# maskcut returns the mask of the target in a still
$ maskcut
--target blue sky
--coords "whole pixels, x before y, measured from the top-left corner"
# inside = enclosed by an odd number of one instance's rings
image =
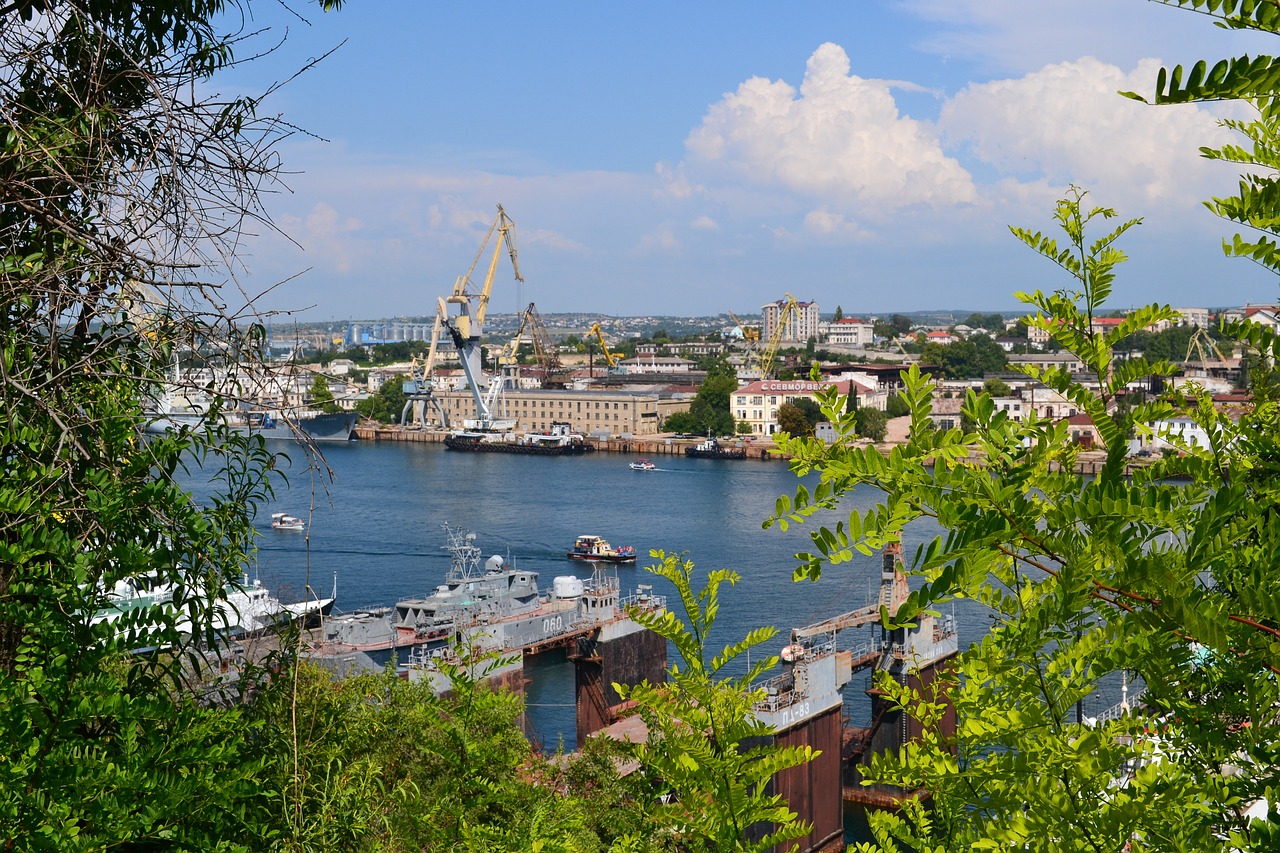
[[[1007,233],[1010,223],[1048,231],[1054,201],[1073,182],[1090,191],[1091,201],[1145,221],[1122,245],[1133,259],[1121,272],[1113,304],[1229,305],[1276,298],[1276,284],[1258,268],[1222,257],[1220,242],[1233,231],[1203,209],[1200,200],[1232,191],[1236,171],[1198,158],[1198,147],[1230,139],[1203,107],[1152,108],[1118,97],[1116,90],[1152,91],[1158,66],[1277,50],[1272,40],[1221,31],[1200,16],[1141,0],[847,0],[843,2],[443,3],[349,0],[343,12],[327,15],[299,5],[303,20],[275,2],[258,2],[248,28],[272,27],[260,44],[286,39],[270,56],[215,78],[215,91],[255,95],[333,47],[332,55],[276,92],[261,108],[308,130],[282,143],[288,189],[268,199],[268,210],[289,239],[267,233],[248,241],[236,285],[262,308],[313,321],[427,314],[472,262],[500,202],[516,223],[523,284],[517,287],[505,256],[500,260],[491,310],[514,311],[533,301],[541,312],[680,315],[748,312],[787,293],[852,315],[930,309],[1014,310],[1013,291],[1069,287],[1071,282]]]

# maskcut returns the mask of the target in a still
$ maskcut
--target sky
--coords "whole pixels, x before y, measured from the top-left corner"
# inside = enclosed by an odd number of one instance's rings
[[[603,3],[449,3],[349,0],[338,14],[258,0],[251,20],[228,19],[227,28],[269,31],[245,43],[273,50],[210,81],[218,95],[257,95],[283,82],[259,108],[300,128],[278,147],[288,175],[265,204],[280,234],[262,228],[245,242],[240,268],[223,293],[307,322],[429,315],[475,260],[500,203],[515,223],[522,284],[502,254],[489,309],[634,315],[759,314],[760,306],[787,295],[853,316],[924,310],[1017,310],[1016,291],[1071,289],[1074,280],[1010,235],[1010,224],[1052,233],[1054,204],[1073,184],[1087,191],[1087,205],[1114,208],[1120,218],[1097,226],[1096,236],[1122,219],[1143,219],[1119,244],[1127,253],[1110,305],[1119,309],[1150,302],[1216,307],[1276,299],[1276,284],[1263,269],[1222,255],[1221,242],[1236,231],[1203,208],[1203,199],[1234,192],[1239,169],[1200,158],[1199,147],[1234,141],[1219,119],[1243,115],[1238,105],[1152,107],[1117,95],[1120,90],[1151,95],[1159,67],[1277,50],[1272,38],[1221,31],[1202,16],[1144,0],[878,0]],[[482,283],[492,241],[472,279]]]

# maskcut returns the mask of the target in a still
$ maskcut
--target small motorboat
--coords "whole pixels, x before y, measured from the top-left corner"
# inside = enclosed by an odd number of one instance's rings
[[[305,530],[305,522],[301,519],[282,512],[272,513],[272,528],[277,530],[300,531]]]
[[[594,562],[625,563],[635,563],[637,556],[633,546],[621,546],[615,549],[605,540],[601,537],[592,535],[584,535],[577,538],[571,551],[567,554],[568,558]]]
[[[650,471],[656,469],[656,465],[647,458],[640,458],[630,463],[630,469],[635,470]]]

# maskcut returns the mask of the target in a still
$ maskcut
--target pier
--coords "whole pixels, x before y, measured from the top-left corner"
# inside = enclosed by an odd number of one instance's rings
[[[955,623],[921,615],[916,628],[887,631],[880,626],[881,608],[895,614],[909,592],[901,564],[901,546],[895,543],[884,550],[878,601],[812,625],[792,630],[790,644],[782,650],[784,672],[763,684],[767,696],[756,707],[757,716],[774,726],[777,745],[809,746],[822,753],[814,762],[779,773],[773,783],[795,812],[814,827],[799,847],[804,852],[843,850],[843,808],[846,803],[889,808],[919,792],[861,784],[874,754],[895,751],[920,734],[918,724],[874,688],[873,679],[867,678],[867,691],[872,699],[871,720],[862,728],[847,724],[843,718],[843,692],[858,671],[871,670],[889,672],[898,682],[928,691],[942,669],[959,651]],[[956,716],[950,710],[941,724],[953,734]]]

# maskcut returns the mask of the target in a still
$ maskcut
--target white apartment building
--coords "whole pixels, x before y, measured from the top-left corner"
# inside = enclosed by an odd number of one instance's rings
[[[1173,322],[1180,326],[1187,326],[1203,328],[1208,328],[1210,321],[1210,314],[1207,308],[1190,308],[1184,307],[1174,309],[1182,315]]]
[[[806,343],[810,337],[816,338],[820,333],[820,310],[817,302],[796,302],[796,312],[786,312],[788,300],[778,300],[762,306],[762,336],[765,341],[772,341],[776,330],[781,322],[781,335],[779,340],[784,343]]]
[[[860,346],[867,346],[873,342],[873,325],[869,322],[854,317],[845,317],[838,321],[819,324],[819,340],[832,344],[840,344]]]

